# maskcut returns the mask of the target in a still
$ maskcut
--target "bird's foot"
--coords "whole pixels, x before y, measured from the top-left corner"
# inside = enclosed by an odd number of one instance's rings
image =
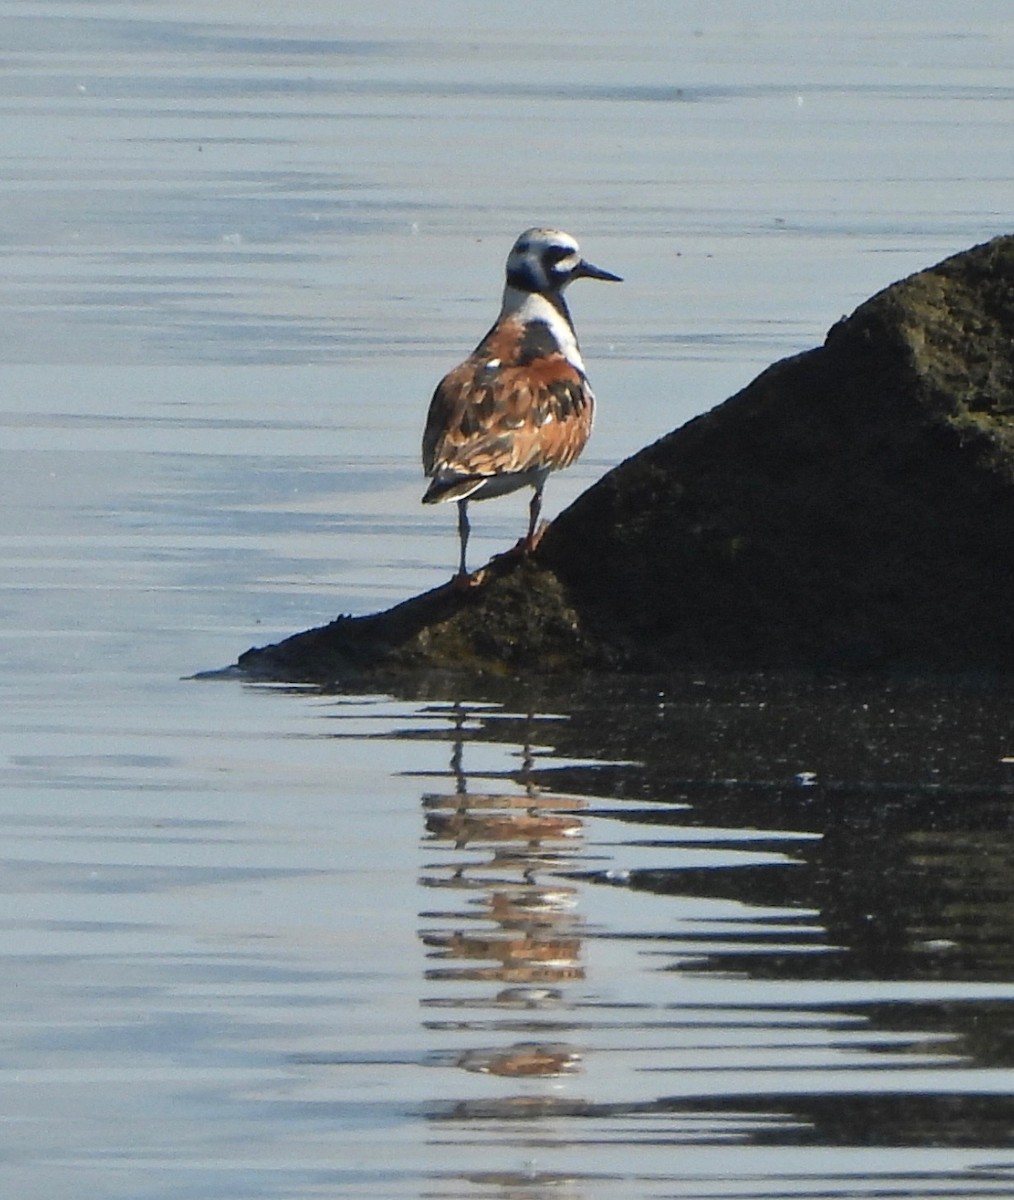
[[[459,572],[452,577],[449,585],[453,590],[463,593],[467,592],[482,585],[486,576],[486,569],[481,569],[474,572]]]
[[[534,532],[521,538],[511,550],[507,551],[502,557],[532,554],[537,549],[550,523],[547,519],[540,522],[538,526]]]
[[[532,553],[537,549],[550,525],[550,520],[542,520],[538,525],[531,538],[525,539],[529,544],[526,548],[528,553]]]

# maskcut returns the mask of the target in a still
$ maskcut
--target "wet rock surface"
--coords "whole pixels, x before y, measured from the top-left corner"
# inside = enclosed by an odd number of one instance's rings
[[[626,460],[587,491],[552,523],[533,557],[495,559],[472,589],[440,588],[371,617],[350,617],[241,656],[238,668],[255,677],[326,682],[353,675],[438,669],[490,673],[633,670],[654,672],[684,667],[883,669],[1011,671],[1014,667],[1014,235],[963,252],[881,291],[831,329],[823,346],[776,363],[734,397]]]

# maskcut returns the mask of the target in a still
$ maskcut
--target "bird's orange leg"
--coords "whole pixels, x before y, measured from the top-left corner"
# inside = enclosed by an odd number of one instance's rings
[[[532,553],[538,545],[548,526],[549,522],[543,522],[539,526],[542,498],[542,484],[535,488],[529,508],[529,525],[525,536],[518,541],[512,549],[496,557],[509,557]]]
[[[537,547],[548,526],[548,522],[539,523],[539,517],[541,512],[543,484],[535,487],[534,492],[529,508],[529,524],[527,533],[520,546],[525,553],[532,553]]]
[[[467,512],[467,498],[458,500],[458,526],[460,550],[458,577],[467,577],[466,556],[467,545],[470,529]]]
[[[458,571],[451,580],[451,586],[460,591],[466,591],[479,585],[483,580],[485,572],[481,570],[473,574],[467,572],[466,559],[466,553],[470,530],[470,525],[467,514],[467,498],[458,500],[458,524],[460,551]]]

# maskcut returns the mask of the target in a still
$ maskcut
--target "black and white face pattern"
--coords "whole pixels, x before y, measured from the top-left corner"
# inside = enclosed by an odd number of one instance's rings
[[[576,278],[584,265],[577,242],[571,235],[559,230],[543,228],[532,228],[521,234],[508,256],[506,271],[508,285],[523,291],[543,293],[560,292],[572,279]]]

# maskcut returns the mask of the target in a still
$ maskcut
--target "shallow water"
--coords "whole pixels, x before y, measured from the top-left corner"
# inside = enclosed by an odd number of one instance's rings
[[[575,287],[571,302],[601,407],[588,455],[546,490],[550,514],[637,447],[723,399],[775,358],[816,345],[836,317],[890,281],[1009,225],[1012,30],[1006,4],[858,4],[558,5],[518,26],[514,10],[450,2],[416,17],[359,6],[111,2],[2,5],[0,273],[3,715],[0,1180],[17,1197],[829,1197],[1009,1195],[1013,1178],[1012,688],[984,681],[691,677],[628,684],[421,681],[413,695],[351,695],[181,679],[295,630],[387,605],[446,578],[456,555],[452,514],[419,506],[418,435],[431,387],[492,319],[505,249],[524,225],[549,219],[575,231],[591,259],[626,276],[623,288]],[[526,501],[515,496],[475,511],[475,561],[516,538]]]

